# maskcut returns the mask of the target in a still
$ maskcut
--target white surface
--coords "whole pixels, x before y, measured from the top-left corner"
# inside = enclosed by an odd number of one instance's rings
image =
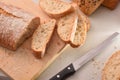
[[[85,45],[79,48],[75,49],[69,47],[64,51],[62,55],[57,58],[56,61],[54,61],[52,65],[48,67],[48,69],[44,71],[44,73],[37,79],[40,80],[49,80],[49,78],[56,74],[59,71],[65,67],[70,63],[74,61],[86,52],[91,49],[98,45],[100,43],[113,33],[117,31],[118,32],[120,33],[120,4],[117,9],[113,11],[108,10],[107,8],[101,7],[91,16],[90,17],[92,26],[91,27],[90,31],[88,33],[87,39]],[[108,58],[112,55],[115,51],[120,50],[120,34],[109,46],[102,51],[99,55],[89,62],[83,67],[72,76],[66,80],[101,80],[101,75],[103,67]]]

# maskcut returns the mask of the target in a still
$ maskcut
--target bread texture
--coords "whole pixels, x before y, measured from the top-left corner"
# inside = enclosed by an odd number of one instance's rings
[[[32,49],[36,54],[37,56],[42,58],[44,56],[46,49],[47,46],[50,40],[55,28],[56,22],[57,21],[53,19],[51,20],[50,20],[40,25],[36,30],[33,35],[32,40],[32,46],[31,44]]]
[[[119,2],[119,0],[103,0],[105,1],[101,4],[104,6],[112,10],[114,10],[117,6]]]
[[[59,36],[64,42],[69,43],[73,42],[73,41],[75,34],[77,26],[78,16],[76,13],[77,12],[72,12],[74,13],[71,13],[65,16],[60,18],[57,24],[57,31]]]
[[[42,10],[46,13],[47,13],[47,15],[51,16],[49,17],[57,18],[65,15],[73,11],[73,9],[72,5],[66,2],[65,2],[58,0],[40,0],[40,6]]]
[[[105,65],[104,69],[103,70],[102,76],[102,80],[120,80],[120,51],[115,52],[111,57],[110,57]]]
[[[37,27],[39,26],[40,22],[40,18],[33,15],[21,9],[10,5],[6,5],[6,4],[0,2],[0,45],[7,48],[12,50],[16,50],[27,38],[31,36]]]
[[[77,3],[81,11],[87,15],[91,15],[103,2],[105,0],[71,0]]]
[[[90,23],[88,17],[85,15],[79,10],[77,10],[78,18],[77,26],[74,38],[73,42],[71,42],[71,46],[73,47],[77,47],[82,46],[85,42],[87,34],[87,30],[88,31],[90,27]]]

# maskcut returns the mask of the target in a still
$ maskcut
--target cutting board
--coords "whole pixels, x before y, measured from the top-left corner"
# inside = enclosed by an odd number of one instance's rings
[[[56,57],[60,55],[61,50],[65,47],[65,43],[59,38],[56,32],[57,31],[55,31],[53,36],[50,42],[50,44],[47,49],[45,57],[41,59],[36,58],[33,54],[35,54],[32,51],[30,45],[31,47],[31,38],[30,38],[24,42],[24,44],[18,49],[16,50],[18,51],[11,51],[5,48],[1,47],[0,48],[0,69],[4,72],[10,77],[15,80],[33,80],[39,76],[51,63],[52,62],[53,62]],[[0,0],[1,1],[7,4],[16,6],[25,10],[32,13],[33,14],[39,16],[41,20],[41,24],[42,23],[45,21],[50,19],[40,8],[38,4],[35,3],[31,0]]]

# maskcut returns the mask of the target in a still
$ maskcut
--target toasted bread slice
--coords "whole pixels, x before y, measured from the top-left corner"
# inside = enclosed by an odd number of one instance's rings
[[[43,57],[46,49],[46,47],[50,40],[55,27],[56,22],[57,21],[53,19],[51,20],[50,20],[40,25],[34,33],[32,39],[32,46],[31,44],[32,49],[36,54],[37,55],[41,57]]]
[[[73,11],[73,8],[71,4],[58,0],[40,0],[40,6],[42,10],[50,16],[56,18],[63,16]]]
[[[67,43],[69,43],[73,42],[74,37],[76,30],[77,26],[78,16],[76,13],[77,12],[72,12],[74,13],[71,13],[65,16],[60,18],[57,24],[57,31],[60,38]]]
[[[111,58],[109,58],[107,63],[105,64],[102,75],[102,79],[100,80],[120,80],[120,51],[118,51],[114,53]]]
[[[104,3],[103,1],[102,5],[112,10],[116,8],[119,2],[119,0],[104,0]]]

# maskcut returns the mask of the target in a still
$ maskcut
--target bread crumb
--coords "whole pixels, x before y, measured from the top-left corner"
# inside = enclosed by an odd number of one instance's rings
[[[96,70],[101,70],[103,65],[105,64],[97,60],[93,59],[92,58],[94,68],[98,69]]]

